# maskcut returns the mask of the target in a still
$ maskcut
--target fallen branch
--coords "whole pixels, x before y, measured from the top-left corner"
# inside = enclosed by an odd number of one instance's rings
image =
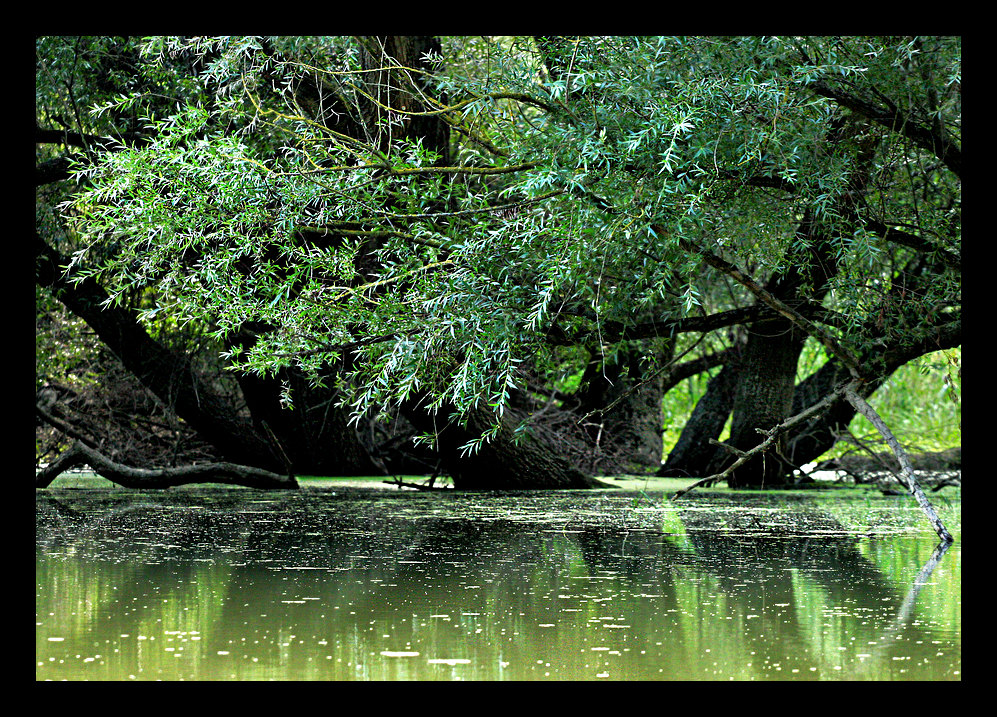
[[[404,481],[400,479],[396,479],[394,480],[387,480],[381,481],[385,484],[401,488],[410,488],[422,491],[449,491],[453,489],[443,486],[435,487],[431,482],[421,483]]]
[[[910,460],[906,452],[878,414],[861,396],[854,391],[854,386],[850,384],[845,388],[844,395],[854,408],[872,423],[884,438],[898,460],[901,469],[899,473],[894,473],[897,479],[915,499],[925,513],[941,540],[945,543],[952,543],[953,539],[937,515],[933,507],[920,487],[915,476]]]
[[[708,485],[726,478],[737,468],[755,456],[768,450],[775,442],[781,433],[827,409],[843,397],[846,391],[852,389],[856,382],[854,380],[837,388],[820,401],[768,430],[755,429],[767,437],[759,444],[748,451],[741,451],[725,444],[719,444],[739,455],[738,459],[722,472],[704,478],[678,491],[670,499],[674,501],[697,487]]]
[[[254,467],[224,462],[192,465],[180,467],[155,469],[142,469],[124,465],[114,461],[77,440],[70,449],[36,475],[36,488],[47,488],[58,475],[72,468],[87,464],[98,475],[126,488],[161,489],[195,483],[218,483],[264,489],[295,489],[299,487],[293,475],[282,475]]]

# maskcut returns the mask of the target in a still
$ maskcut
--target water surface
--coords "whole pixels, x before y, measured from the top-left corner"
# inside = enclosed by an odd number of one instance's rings
[[[937,506],[957,541],[943,556],[935,552],[937,540],[912,499],[880,497],[740,497],[735,499],[693,494],[672,505],[659,496],[618,491],[499,494],[419,493],[356,489],[314,489],[280,493],[206,487],[162,492],[56,489],[38,492],[36,502],[36,678],[105,680],[956,680],[961,679],[961,551],[958,503]]]

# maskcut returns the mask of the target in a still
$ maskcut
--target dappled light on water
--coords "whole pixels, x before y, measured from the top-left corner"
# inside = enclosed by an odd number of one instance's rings
[[[941,507],[958,540],[942,555],[915,504],[884,498],[717,498],[703,495],[680,504],[624,492],[463,495],[351,490],[307,490],[292,494],[204,489],[152,494],[121,491],[51,491],[37,498],[36,676],[40,679],[293,680],[626,680],[665,679],[846,680],[961,679],[961,551],[958,504]]]

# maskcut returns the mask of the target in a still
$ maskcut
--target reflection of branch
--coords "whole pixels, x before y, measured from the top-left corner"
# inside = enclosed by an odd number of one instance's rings
[[[882,639],[878,641],[878,650],[883,650],[886,646],[886,641],[891,642],[897,638],[900,630],[907,626],[910,620],[916,601],[923,586],[927,584],[934,570],[953,543],[942,540],[935,548],[932,554],[921,569],[904,598],[891,625],[886,629]]]

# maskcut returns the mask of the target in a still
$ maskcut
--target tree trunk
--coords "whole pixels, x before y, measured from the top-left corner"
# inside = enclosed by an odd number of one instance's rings
[[[347,411],[337,405],[336,368],[327,367],[323,386],[315,385],[293,367],[281,371],[278,376],[261,376],[254,374],[238,374],[237,379],[257,431],[266,438],[272,459],[282,465],[289,465],[296,473],[316,475],[375,475],[385,472],[372,459],[366,446],[361,442],[357,429],[349,424]],[[256,336],[244,328],[230,340],[230,345],[247,350],[256,342]],[[290,391],[294,409],[284,405],[281,400],[285,385]]]
[[[709,474],[718,449],[709,441],[719,439],[733,406],[739,371],[738,356],[732,356],[717,375],[710,379],[705,392],[694,408],[675,445],[656,475],[664,477],[701,477]]]
[[[280,404],[282,385],[279,379],[240,375],[239,380],[252,419],[242,416],[235,405],[212,388],[211,383],[195,369],[191,357],[174,352],[153,339],[128,310],[113,306],[101,306],[107,294],[91,279],[75,284],[66,280],[58,267],[66,262],[36,234],[38,284],[50,287],[71,312],[85,321],[131,373],[192,428],[224,458],[232,462],[270,470],[323,475],[369,475],[383,472],[371,459],[343,411],[335,405],[332,391],[314,387],[292,371],[288,379],[297,393],[294,411]]]
[[[448,421],[449,416],[442,414],[431,416],[418,409],[409,410],[406,415],[421,430],[435,434],[442,470],[451,476],[456,490],[474,490],[564,489],[606,487],[607,486],[577,468],[560,452],[558,447],[527,430],[514,436],[514,429],[519,421],[509,409],[504,416],[500,432],[493,440],[482,445],[477,452],[471,453],[462,450],[462,446],[478,437],[489,427],[492,416],[488,409],[478,408],[467,417],[466,427]]]
[[[791,415],[797,364],[806,337],[785,320],[755,322],[751,327],[740,370],[735,395],[730,439],[727,444],[745,452],[758,445],[764,438],[756,429],[769,430]],[[749,461],[734,471],[728,479],[729,487],[784,485],[793,468],[786,459],[787,438],[783,435],[769,453]],[[732,455],[722,458],[720,468],[733,461]]]
[[[614,363],[607,364],[596,358],[590,362],[582,379],[583,390],[578,393],[580,404],[574,410],[577,415],[585,420],[589,435],[599,450],[609,458],[610,472],[644,473],[658,469],[661,465],[662,445],[664,378],[661,371],[642,363],[643,349],[636,347],[622,353]],[[673,344],[669,344],[666,348],[658,351],[655,360],[658,364],[671,358]]]
[[[171,351],[153,339],[129,311],[120,307],[103,305],[108,295],[92,278],[76,283],[67,280],[60,268],[69,262],[35,233],[36,283],[52,290],[54,295],[74,314],[85,321],[108,348],[137,379],[183,419],[223,456],[237,462],[278,469],[280,464],[274,461],[267,443],[254,430],[251,422],[238,414],[228,400],[218,394],[195,370],[189,357]]]
[[[829,147],[848,153],[853,164],[847,187],[834,200],[839,225],[829,225],[814,206],[806,210],[796,231],[797,239],[785,262],[785,269],[770,278],[765,289],[782,302],[818,305],[827,294],[840,266],[840,257],[833,244],[832,237],[851,230],[858,222],[854,197],[860,196],[868,183],[877,145],[874,133],[863,137],[864,123],[842,115],[833,122],[827,138]],[[746,348],[734,404],[730,444],[738,450],[747,450],[762,442],[756,429],[767,430],[791,416],[797,365],[806,337],[785,318],[754,323]],[[788,439],[782,435],[772,451],[737,468],[728,479],[728,485],[735,487],[785,484],[795,466],[787,459]]]

